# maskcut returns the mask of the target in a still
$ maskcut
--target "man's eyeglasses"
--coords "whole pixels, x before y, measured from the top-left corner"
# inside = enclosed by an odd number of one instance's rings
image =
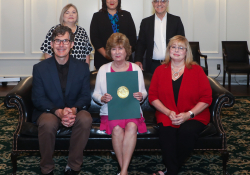
[[[181,52],[185,51],[187,48],[181,46],[179,47],[175,46],[171,46],[170,49],[175,50],[177,49]]]
[[[54,40],[55,44],[60,45],[61,41],[64,45],[68,45],[70,41],[69,39],[59,40],[61,39],[56,39]]]
[[[166,0],[156,0],[152,1],[156,4],[159,3],[166,3],[168,1]]]

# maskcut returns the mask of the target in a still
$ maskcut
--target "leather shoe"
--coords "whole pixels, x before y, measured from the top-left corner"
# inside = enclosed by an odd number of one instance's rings
[[[69,169],[63,174],[66,175],[77,175],[78,173],[78,172],[71,169]]]
[[[54,175],[53,171],[49,172],[51,173],[45,174],[42,173],[42,175]]]

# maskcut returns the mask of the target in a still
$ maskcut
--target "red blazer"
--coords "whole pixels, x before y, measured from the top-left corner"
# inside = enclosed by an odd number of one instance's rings
[[[169,109],[176,112],[176,114],[183,112],[187,112],[193,108],[198,102],[202,102],[206,103],[210,105],[212,101],[212,91],[210,86],[209,81],[204,72],[202,68],[198,65],[192,65],[192,69],[185,68],[179,92],[177,105],[176,107],[174,96],[172,83],[171,64],[167,66],[165,64],[158,67],[155,71],[153,75],[149,89],[149,93],[148,98],[150,103],[155,100],[158,99]],[[163,123],[163,126],[171,126],[177,128],[180,126],[173,125],[169,117],[162,113],[156,110],[156,114],[157,123]],[[210,122],[210,115],[209,108],[207,108],[199,114],[192,118],[201,122],[206,125]]]

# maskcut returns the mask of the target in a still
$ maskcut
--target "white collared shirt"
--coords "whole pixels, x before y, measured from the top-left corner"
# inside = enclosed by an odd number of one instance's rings
[[[162,20],[155,14],[154,34],[154,41],[153,58],[151,59],[156,60],[163,60],[165,59],[166,51],[166,38],[167,20],[167,13],[166,13]]]

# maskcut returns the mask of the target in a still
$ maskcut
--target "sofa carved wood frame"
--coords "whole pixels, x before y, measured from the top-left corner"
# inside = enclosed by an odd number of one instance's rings
[[[11,157],[13,168],[13,174],[16,174],[17,168],[17,156],[22,152],[39,152],[39,147],[37,134],[38,134],[37,125],[31,122],[31,118],[33,109],[34,108],[31,100],[32,82],[32,77],[24,79],[13,89],[7,94],[4,103],[7,108],[16,108],[19,112],[19,119],[13,137],[13,143]],[[229,154],[227,150],[226,135],[221,122],[221,109],[223,108],[232,107],[235,101],[234,96],[216,81],[210,77],[208,77],[212,90],[213,101],[210,107],[209,107],[211,115],[210,123],[208,125],[200,135],[194,150],[212,151],[216,150],[221,152],[222,159],[223,173],[224,175],[229,174],[226,168],[229,157]],[[158,135],[158,126],[154,117],[155,110],[148,102],[147,98],[142,105],[141,104],[147,127],[147,133],[138,134],[137,138],[136,151],[160,151],[160,145]],[[90,136],[86,147],[84,151],[113,151],[112,147],[111,136],[102,131],[99,130],[100,122],[99,112],[100,106],[92,100],[91,102],[91,106],[88,111],[91,113],[93,120]],[[55,151],[68,151],[69,145],[69,141],[71,133],[71,129],[62,127],[58,129],[55,146]],[[96,76],[97,71],[93,71],[90,78],[91,92],[92,94],[94,89]],[[146,89],[148,90],[152,76],[151,74],[144,72],[144,78]]]

